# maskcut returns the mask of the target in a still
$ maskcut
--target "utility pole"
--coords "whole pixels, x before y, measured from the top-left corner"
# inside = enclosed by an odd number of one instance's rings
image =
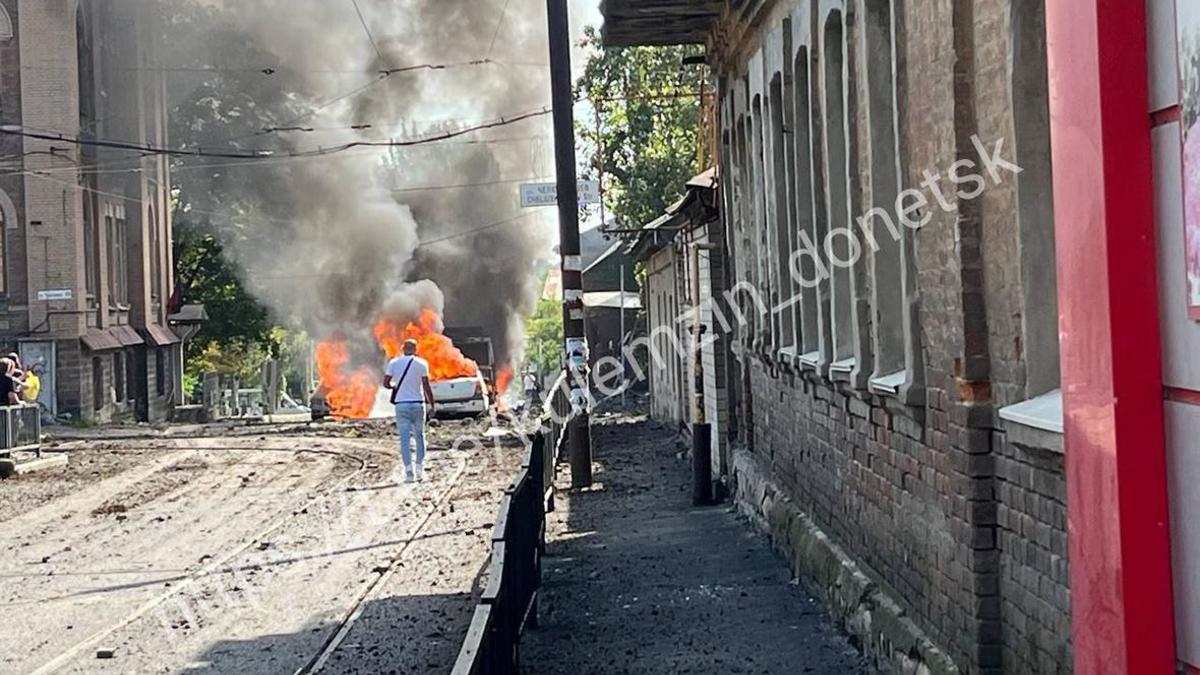
[[[619,305],[620,311],[620,330],[617,348],[619,352],[623,353],[624,340],[626,332],[625,312],[626,308],[625,296],[626,290],[625,278],[626,272],[626,265],[622,264],[620,267],[620,301]],[[626,359],[621,358],[622,370],[621,388],[622,408],[624,410],[627,403]]]
[[[567,441],[573,488],[582,488],[592,486],[590,422],[589,356],[584,325],[583,291],[578,209],[578,198],[570,50],[570,32],[567,0],[547,0],[549,44],[560,240],[560,250],[563,287],[563,320],[566,360],[574,414],[567,428]]]

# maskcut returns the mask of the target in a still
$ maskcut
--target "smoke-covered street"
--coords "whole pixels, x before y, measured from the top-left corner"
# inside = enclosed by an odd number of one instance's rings
[[[70,451],[69,467],[0,482],[5,550],[0,555],[4,583],[0,606],[0,671],[28,673],[222,672],[227,673],[360,672],[448,672],[470,619],[475,589],[486,561],[497,501],[523,455],[520,445],[454,450],[448,448],[460,434],[486,431],[485,424],[451,423],[433,432],[427,481],[411,485],[397,481],[395,444],[389,426],[383,422],[231,433],[216,437],[169,438],[145,432],[111,440],[70,441],[55,448]]]

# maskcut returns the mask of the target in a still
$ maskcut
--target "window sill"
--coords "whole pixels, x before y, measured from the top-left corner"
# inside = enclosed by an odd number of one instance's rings
[[[793,346],[788,346],[779,349],[777,353],[778,361],[790,367],[796,365],[797,361],[797,349]]]
[[[1046,394],[1002,408],[998,411],[999,417],[1004,421],[1042,431],[1061,435],[1063,431],[1063,411],[1061,390],[1055,390]]]
[[[817,370],[820,360],[820,351],[813,351],[801,355],[797,357],[800,365],[805,368],[813,370]]]
[[[830,373],[830,378],[837,381],[849,381],[858,362],[854,356],[831,363],[829,367]]]
[[[885,396],[898,396],[901,388],[904,385],[908,371],[903,370],[884,376],[872,378],[869,383],[869,389],[872,393]]]

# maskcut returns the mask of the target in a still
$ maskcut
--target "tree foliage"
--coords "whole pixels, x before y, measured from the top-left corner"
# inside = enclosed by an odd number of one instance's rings
[[[702,65],[684,65],[684,58],[704,53],[701,46],[602,48],[598,29],[588,28],[584,43],[594,51],[577,86],[577,94],[588,99],[599,117],[599,129],[594,120],[580,119],[578,132],[593,155],[587,172],[592,179],[605,175],[605,204],[622,228],[638,227],[660,216],[683,193],[686,182],[703,168],[697,165],[700,124],[700,91],[704,74]]]
[[[544,374],[556,372],[562,368],[561,360],[563,351],[564,337],[561,302],[556,299],[540,299],[534,312],[526,322],[527,340],[526,356],[529,364]]]
[[[280,336],[266,309],[247,294],[235,270],[223,254],[222,247],[213,234],[204,228],[185,222],[176,224],[177,280],[188,302],[203,304],[210,317],[197,337],[188,343],[188,366],[195,373],[213,372],[249,377],[269,358],[279,351]]]

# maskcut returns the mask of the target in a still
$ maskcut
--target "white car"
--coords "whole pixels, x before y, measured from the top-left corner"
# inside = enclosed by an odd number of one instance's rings
[[[474,376],[431,382],[431,387],[436,406],[435,413],[439,416],[479,416],[487,414],[491,406],[487,383],[480,374]]]

